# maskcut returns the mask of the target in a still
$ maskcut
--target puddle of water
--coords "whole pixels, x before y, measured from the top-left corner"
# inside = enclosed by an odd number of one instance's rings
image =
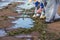
[[[13,0],[16,2],[24,2],[26,0]]]
[[[18,20],[11,22],[16,24],[10,28],[12,28],[16,29],[17,28],[29,28],[33,27],[33,20],[30,18],[19,18]]]
[[[26,40],[31,40],[32,36],[33,35],[18,35],[14,37],[19,38],[26,38]]]
[[[21,8],[24,9],[30,9],[34,7],[34,5],[32,4],[28,5],[28,3],[25,4],[16,6]]]
[[[9,2],[13,0],[11,0],[1,0],[0,2]]]
[[[0,29],[0,37],[6,36],[8,34],[2,29]]]
[[[31,16],[25,15],[20,15],[16,17],[25,18],[29,18]]]
[[[19,10],[19,9],[15,11],[19,14],[21,14],[22,10]]]
[[[12,3],[10,2],[0,2],[0,9],[2,9],[6,7],[7,5],[8,7],[8,4]]]
[[[16,18],[12,16],[8,16],[8,18],[14,19]]]
[[[30,35],[18,35],[14,37],[21,38],[32,38],[32,36]]]
[[[7,5],[13,2],[25,2],[27,0],[3,0],[1,1],[0,2],[0,9],[2,9],[6,6],[9,6]]]
[[[16,7],[18,8],[27,9],[31,9],[31,8],[35,7],[33,3],[34,2],[29,3],[28,0],[22,0],[26,2],[22,5],[21,4]],[[29,5],[28,6],[28,4],[29,4]]]
[[[30,39],[25,39],[28,40],[32,40]]]

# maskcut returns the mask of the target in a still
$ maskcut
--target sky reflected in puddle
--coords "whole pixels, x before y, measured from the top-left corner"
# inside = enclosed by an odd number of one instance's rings
[[[10,28],[16,28],[14,29],[19,28],[29,28],[33,27],[33,20],[30,18],[21,18],[17,19],[18,20],[11,22],[14,23],[16,24]]]
[[[0,29],[0,37],[6,36],[7,33],[4,31],[6,30]]]

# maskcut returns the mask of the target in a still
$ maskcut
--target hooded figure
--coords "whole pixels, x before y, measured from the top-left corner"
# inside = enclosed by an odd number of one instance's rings
[[[44,21],[48,22],[52,22],[57,19],[60,19],[60,17],[57,12],[59,4],[60,4],[60,0],[50,0],[46,1],[48,2],[45,9],[46,14],[45,12],[46,18],[46,20]]]
[[[35,6],[36,8],[35,8],[35,12],[36,14],[33,17],[40,16],[40,18],[44,18],[45,16],[44,16],[44,12],[43,11],[44,11],[44,4],[42,0],[40,0],[40,3],[39,4],[37,0],[35,4],[36,6]],[[39,7],[38,7],[39,6]],[[37,9],[38,8],[38,9]]]
[[[33,17],[39,16],[39,14],[37,14],[37,11],[39,7],[40,2],[38,1],[36,1],[35,4],[35,15],[34,13]]]

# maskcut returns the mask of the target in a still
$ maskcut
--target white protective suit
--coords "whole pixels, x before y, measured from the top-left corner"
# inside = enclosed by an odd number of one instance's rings
[[[45,9],[46,20],[44,21],[48,22],[52,22],[53,20],[60,19],[60,17],[57,12],[58,8],[58,7],[60,4],[60,0],[45,0],[47,1],[47,5]]]

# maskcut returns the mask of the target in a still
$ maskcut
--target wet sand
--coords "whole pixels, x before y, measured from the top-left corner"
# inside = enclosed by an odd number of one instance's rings
[[[10,5],[7,7],[1,10],[0,11],[0,28],[4,28],[9,27],[12,25],[11,20],[15,20],[16,19],[11,19],[7,17],[10,16],[18,16],[18,13],[14,12],[12,11],[14,10],[10,10],[15,7],[17,3]]]

